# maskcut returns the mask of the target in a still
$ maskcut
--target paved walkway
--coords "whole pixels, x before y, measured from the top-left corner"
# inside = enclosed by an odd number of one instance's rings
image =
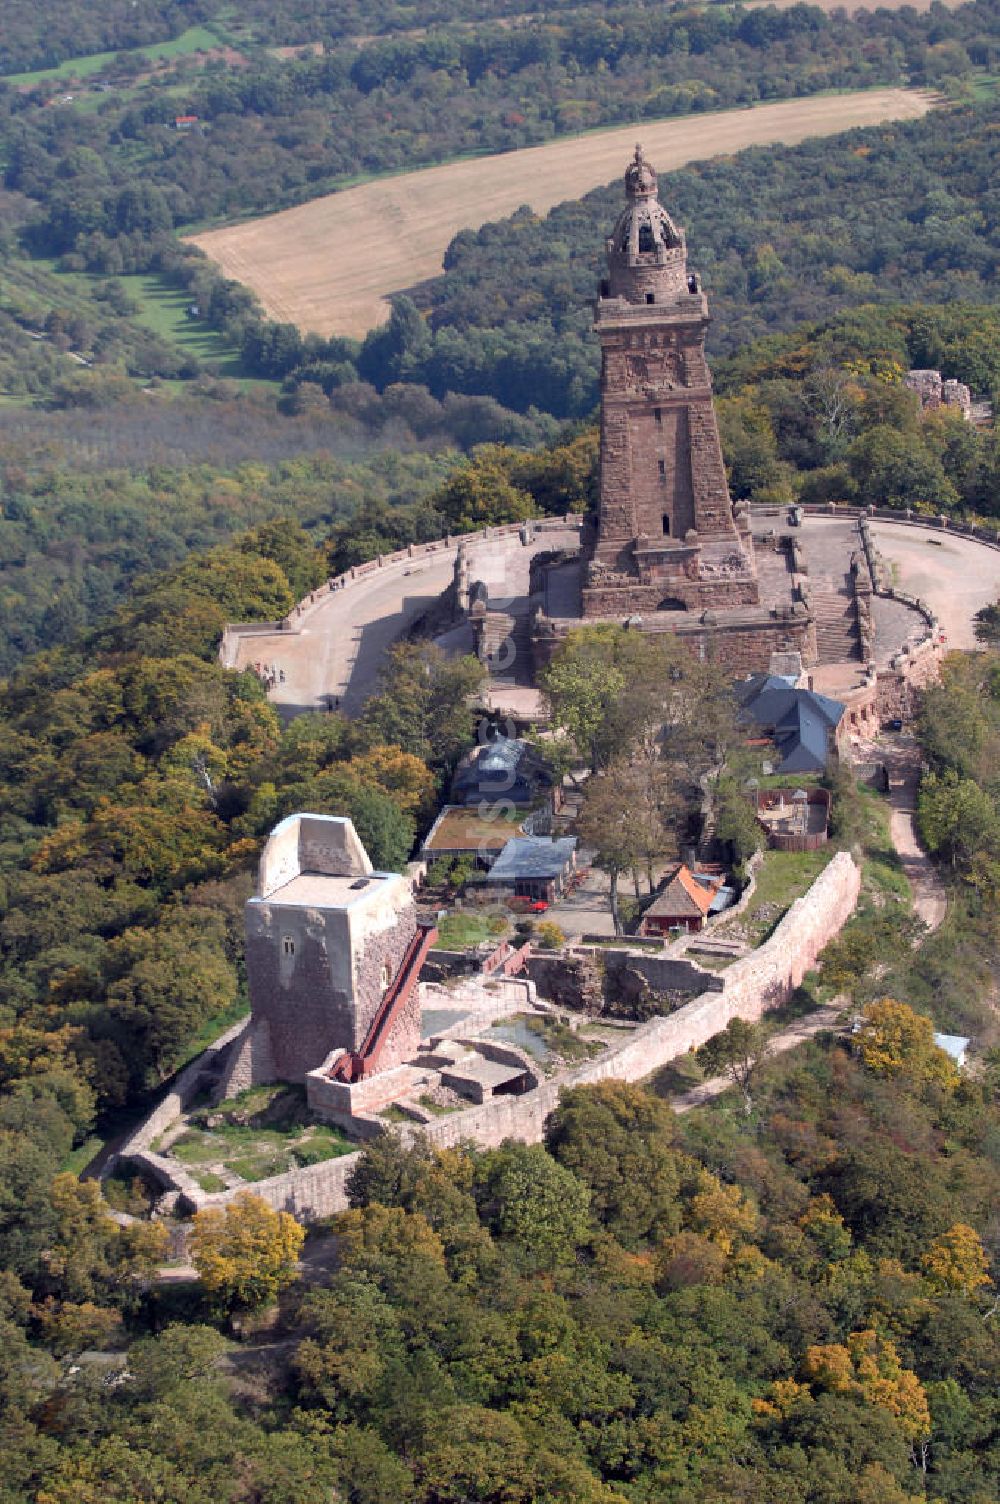
[[[277,680],[268,696],[284,716],[325,708],[333,698],[347,714],[356,714],[375,687],[386,653],[438,599],[453,580],[456,549],[453,545],[431,554],[389,564],[355,580],[342,590],[324,594],[302,614],[300,631],[233,633],[232,667],[243,669],[259,663],[275,670]],[[539,531],[530,545],[524,547],[516,536],[474,541],[470,546],[471,577],[488,583],[491,604],[503,609],[513,600],[520,600],[526,612],[530,562],[535,553],[579,545],[579,528],[570,526]],[[458,644],[466,652],[471,642]]]
[[[973,626],[975,612],[1000,598],[1000,551],[973,539],[964,538],[942,529],[874,521],[871,525],[871,533],[876,546],[893,569],[897,585],[905,591],[925,600],[934,611],[945,633],[948,647],[954,649],[973,649],[977,647]]]

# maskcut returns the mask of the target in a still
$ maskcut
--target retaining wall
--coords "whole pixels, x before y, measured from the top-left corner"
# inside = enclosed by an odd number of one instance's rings
[[[457,549],[459,545],[519,536],[529,542],[536,534],[563,531],[568,527],[582,528],[583,515],[570,513],[563,516],[540,518],[527,523],[511,523],[446,537],[423,544],[416,544],[353,567],[340,575],[331,577],[299,601],[283,620],[275,622],[227,623],[223,630],[218,657],[224,667],[235,667],[239,638],[255,635],[271,635],[283,631],[300,632],[310,610],[332,593],[349,588],[356,582],[382,570]]]
[[[791,906],[767,943],[726,970],[722,992],[705,992],[667,1017],[653,1019],[599,1057],[523,1095],[496,1097],[479,1106],[438,1118],[418,1129],[402,1128],[404,1139],[420,1132],[441,1148],[472,1140],[484,1147],[496,1147],[507,1138],[537,1143],[563,1089],[603,1080],[639,1081],[682,1054],[705,1043],[736,1015],[752,1021],[787,999],[813,965],[824,946],[837,935],[856,905],[860,887],[860,872],[849,853],[838,852],[807,892]],[[328,1216],[346,1206],[346,1182],[360,1155],[356,1153],[256,1183],[251,1189],[277,1209],[288,1210],[305,1223]],[[184,1176],[183,1197],[193,1206],[224,1204],[235,1192],[205,1195]],[[161,1172],[164,1162],[157,1155],[156,1171]]]
[[[128,1139],[120,1147],[119,1158],[133,1158],[140,1152],[150,1150],[154,1140],[172,1124],[201,1091],[217,1080],[227,1048],[245,1029],[248,1019],[243,1017],[187,1066],[180,1071],[169,1089],[149,1115]]]

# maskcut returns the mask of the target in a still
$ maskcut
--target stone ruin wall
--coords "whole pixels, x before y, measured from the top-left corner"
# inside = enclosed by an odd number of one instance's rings
[[[537,952],[528,957],[526,974],[534,984],[540,997],[559,1006],[596,1016],[604,1012],[608,1003],[619,1002],[639,1003],[652,994],[680,994],[689,998],[703,992],[724,990],[723,979],[686,958],[666,956],[659,951],[630,947],[628,938],[623,938],[618,945],[574,946],[560,953]]]
[[[826,944],[837,935],[857,904],[862,874],[847,852],[836,854],[805,895],[795,902],[764,946],[734,964],[723,974],[724,990],[703,993],[673,1013],[638,1027],[625,1043],[521,1096],[501,1096],[476,1107],[437,1119],[418,1130],[402,1130],[406,1138],[419,1131],[441,1148],[471,1140],[485,1148],[496,1147],[506,1139],[537,1143],[563,1089],[603,1080],[640,1081],[678,1056],[705,1043],[737,1015],[752,1021],[785,1000],[802,980]],[[306,1223],[328,1216],[347,1207],[347,1179],[359,1160],[357,1153],[257,1182],[251,1189],[276,1209],[287,1210]],[[172,1175],[174,1186],[193,1207],[223,1204],[237,1193],[204,1194],[174,1162],[146,1152],[133,1152],[136,1136],[121,1154],[149,1170],[162,1184]]]
[[[718,663],[738,676],[769,670],[772,652],[793,650],[800,653],[805,664],[816,660],[815,634],[812,619],[804,614],[785,619],[764,617],[761,621],[743,624],[701,623],[698,613],[672,613],[656,613],[652,617],[658,631],[674,631],[702,657],[712,656]],[[539,671],[549,663],[564,641],[567,627],[598,623],[550,621],[544,618],[534,624],[532,647],[535,671]],[[621,615],[608,618],[621,622]]]

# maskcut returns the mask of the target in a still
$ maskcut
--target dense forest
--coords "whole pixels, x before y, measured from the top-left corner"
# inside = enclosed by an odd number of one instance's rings
[[[977,0],[954,11],[861,13],[851,20],[800,4],[784,12],[716,6],[694,10],[572,8],[516,26],[478,20],[473,8],[463,26],[416,24],[394,36],[297,56],[276,55],[255,35],[265,9],[274,25],[284,25],[282,7],[248,8],[239,36],[229,34],[232,14],[177,7],[178,18],[197,22],[149,53],[121,51],[86,70],[0,79],[0,134],[5,192],[0,193],[0,240],[7,266],[0,298],[0,393],[19,399],[66,403],[104,396],[109,371],[140,383],[196,379],[201,370],[282,379],[295,371],[331,389],[359,366],[351,341],[302,341],[292,329],[266,330],[250,294],[211,275],[204,259],[182,251],[174,237],[179,228],[296,203],[367,174],[404,169],[462,154],[505,150],[591,127],[874,83],[921,83],[958,99],[989,87],[999,54],[996,0]],[[567,210],[565,239],[558,216],[537,232],[528,303],[516,297],[494,270],[470,265],[465,236],[452,249],[454,299],[437,289],[431,323],[434,352],[417,350],[414,375],[439,397],[450,391],[496,396],[505,405],[579,417],[593,397],[593,369],[580,346],[605,217],[600,197],[585,206],[586,235]],[[746,217],[744,163],[715,231],[677,200],[698,252],[714,232],[723,272],[732,261],[761,317],[795,320],[811,310],[801,292],[781,312],[767,301],[783,256],[777,233],[785,205],[775,206],[764,235]],[[878,203],[890,168],[849,157],[870,150],[888,163],[899,137],[845,146],[841,216],[856,189]],[[913,138],[908,174],[932,194],[951,166],[938,144],[948,133]],[[198,326],[163,319],[163,289],[135,284],[144,274],[191,293]],[[830,297],[854,298],[849,273],[879,271],[846,248],[829,266]],[[978,275],[993,232],[967,214],[969,247],[945,247]],[[561,346],[526,385],[514,350],[528,349],[535,364],[552,314]],[[806,194],[811,167],[806,153],[798,182],[794,163],[780,191],[786,198]],[[970,143],[972,171],[989,178],[988,139]],[[385,381],[384,351],[375,347],[359,363]],[[43,7],[34,17],[40,45],[58,36]],[[734,340],[762,330],[760,319],[730,322]],[[351,28],[350,7],[323,11],[329,25]],[[728,295],[708,252],[703,259],[710,287]],[[112,24],[116,6],[93,7],[93,25]],[[147,25],[164,29],[166,8],[142,11]],[[556,248],[555,283],[546,268],[545,240]],[[902,233],[912,206],[896,193]],[[193,129],[175,129],[177,116],[197,117]],[[507,340],[485,333],[510,324]],[[536,302],[552,290],[551,309]]]
[[[671,1072],[639,1089],[613,1084],[566,1093],[540,1146],[405,1150],[390,1136],[367,1149],[335,1225],[336,1265],[286,1286],[271,1330],[211,1287],[157,1285],[168,1239],[140,1181],[82,1182],[75,1175],[193,1053],[246,1010],[241,914],[265,833],[295,808],[350,814],[378,866],[402,868],[470,738],[481,666],[408,643],[391,652],[360,718],[307,714],[283,726],[256,675],[222,670],[215,649],[226,620],[276,618],[330,573],[400,545],[511,518],[586,509],[594,503],[596,366],[589,309],[621,187],[457,237],[442,276],[397,302],[391,322],[364,341],[302,339],[175,240],[178,227],[302,200],[361,174],[537,141],[588,126],[876,82],[919,82],[963,103],[918,123],[737,156],[663,177],[662,191],[710,291],[720,423],[733,492],[762,501],[841,499],[1000,517],[1000,442],[945,412],[925,415],[900,381],[907,365],[933,365],[999,398],[997,105],[969,103],[1000,58],[999,0],[921,14],[555,3],[540,12],[511,0],[422,0],[367,10],[352,0],[7,2],[0,72],[63,68],[0,85],[0,771],[0,1504],[758,1504],[994,1504],[1000,1496],[997,1314],[1000,1088],[995,1011],[1000,914],[1000,609],[981,614],[982,653],[952,660],[921,708],[920,832],[950,883],[948,920],[915,951],[911,916],[874,885],[794,1006],[846,995],[860,1026],[767,1061],[713,1106],[675,1116]],[[836,779],[837,841],[886,868],[862,796]],[[932,1026],[977,1036],[977,1068],[960,1077],[931,1040]]]
[[[195,1046],[244,1010],[240,914],[262,838],[278,816],[296,807],[349,811],[378,863],[399,866],[472,729],[467,700],[481,669],[414,646],[395,651],[361,720],[305,715],[283,730],[254,675],[222,671],[213,647],[226,616],[274,616],[320,577],[355,531],[335,530],[321,548],[283,519],[138,583],[127,603],[72,646],[34,657],[3,692],[0,955],[0,1253],[4,1359],[0,1369],[3,1500],[327,1504],[332,1490],[364,1504],[500,1504],[778,1499],[784,1504],[993,1504],[999,1485],[996,1306],[987,1266],[996,1255],[1000,1081],[995,1053],[962,1079],[930,1041],[930,1021],[988,1038],[998,917],[1000,662],[988,648],[926,699],[920,733],[933,774],[920,800],[925,838],[955,870],[950,920],[914,954],[900,919],[869,899],[827,956],[813,985],[851,994],[868,1020],[853,1046],[833,1036],[754,1069],[751,1091],[679,1118],[650,1090],[608,1084],[567,1094],[539,1147],[401,1151],[390,1138],[368,1150],[352,1183],[353,1210],[336,1220],[337,1270],[318,1287],[288,1286],[278,1328],[233,1348],[225,1301],[150,1286],[166,1245],[158,1223],[112,1221],[95,1185],[66,1174],[73,1146],[135,1107]],[[530,483],[557,508],[586,477],[594,445],[584,436],[546,462],[518,451],[479,458],[523,498]],[[454,478],[431,495],[449,521],[481,491]],[[841,837],[867,843],[862,808],[840,781]],[[117,1207],[142,1213],[143,1187],[118,1180],[107,1190]]]
[[[660,199],[686,231],[691,264],[701,273],[712,304],[711,353],[729,353],[756,336],[870,302],[993,302],[998,297],[1000,142],[995,105],[933,113],[923,121],[855,132],[834,140],[748,151],[660,176]],[[588,308],[600,275],[604,234],[619,210],[622,192],[616,183],[539,218],[524,209],[507,221],[457,236],[446,255],[446,272],[414,295],[430,326],[422,348],[409,353],[410,366],[431,385],[488,391],[502,402],[531,404],[562,415],[584,413],[595,401],[598,361]],[[967,379],[986,392],[1000,380],[995,362],[980,358]]]

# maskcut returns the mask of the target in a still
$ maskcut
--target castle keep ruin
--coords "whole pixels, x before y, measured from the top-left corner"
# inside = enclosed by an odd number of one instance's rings
[[[419,924],[410,883],[403,876],[375,871],[350,819],[298,813],[279,823],[267,841],[260,863],[258,894],[249,900],[246,911],[247,963],[251,1016],[243,1036],[234,1046],[222,1093],[229,1096],[249,1085],[278,1080],[303,1083],[319,1069],[348,1082],[396,1065],[417,1052],[420,1036],[420,1008],[416,982],[435,930]]]

